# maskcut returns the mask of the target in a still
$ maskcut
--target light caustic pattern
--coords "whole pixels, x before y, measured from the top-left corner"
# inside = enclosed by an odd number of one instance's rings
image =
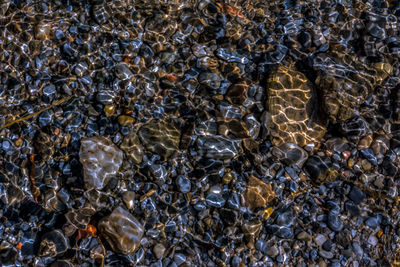
[[[275,71],[269,78],[267,87],[268,93],[268,107],[270,115],[270,123],[269,121],[270,132],[274,145],[280,145],[284,143],[293,143],[301,147],[312,144],[318,147],[319,142],[324,135],[326,128],[312,120],[311,112],[316,112],[313,108],[311,101],[312,97],[311,84],[303,73],[297,71],[292,68],[280,66]]]

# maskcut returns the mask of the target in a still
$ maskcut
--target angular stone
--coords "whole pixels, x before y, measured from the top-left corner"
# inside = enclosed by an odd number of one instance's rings
[[[268,203],[274,198],[276,197],[276,195],[272,188],[271,184],[264,183],[263,181],[253,176],[250,176],[246,191],[245,192],[245,205],[251,208],[262,207],[263,207]]]
[[[116,207],[110,215],[101,219],[98,225],[99,230],[110,245],[114,252],[118,253],[127,254],[131,254],[139,247],[141,239],[143,235],[144,229],[140,222],[131,214],[122,207]]]
[[[123,160],[123,153],[110,139],[100,136],[93,137],[82,139],[80,150],[80,162],[82,163],[84,172],[84,180],[86,189],[90,189],[94,188],[100,190],[108,183],[111,178],[116,176]]]

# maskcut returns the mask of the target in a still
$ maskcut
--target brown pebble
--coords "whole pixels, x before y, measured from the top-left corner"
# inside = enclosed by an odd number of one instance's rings
[[[131,126],[135,121],[135,119],[133,117],[125,115],[122,115],[118,117],[118,123],[122,126]]]
[[[139,247],[142,236],[144,231],[143,227],[139,221],[130,213],[122,207],[116,207],[110,215],[100,220],[98,227],[103,236],[107,241],[110,245],[114,252],[118,253],[127,254],[131,254]]]
[[[274,198],[276,197],[276,195],[272,188],[271,184],[264,183],[263,181],[251,175],[245,193],[245,205],[251,208],[262,207],[264,206]]]

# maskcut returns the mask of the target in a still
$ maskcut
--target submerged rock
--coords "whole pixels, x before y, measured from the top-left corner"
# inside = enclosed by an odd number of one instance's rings
[[[141,224],[136,218],[122,207],[116,207],[110,215],[100,220],[98,226],[99,230],[115,252],[125,254],[131,254],[137,249],[139,245],[144,232],[143,226]]]
[[[177,151],[179,147],[180,137],[181,133],[179,129],[171,123],[163,121],[156,122],[155,120],[151,122],[147,123],[140,128],[138,132],[138,136],[147,149],[154,153],[158,154],[166,158],[170,157]]]
[[[82,139],[80,150],[80,161],[83,166],[85,187],[88,189],[94,188],[100,190],[107,184],[112,177],[115,177],[122,163],[123,157],[123,153],[110,139],[100,136],[93,137]]]
[[[272,188],[271,184],[268,184],[257,178],[253,176],[250,176],[244,196],[245,196],[245,205],[251,208],[263,207],[268,203],[274,198],[277,196]]]
[[[267,91],[268,97],[267,106],[270,117],[269,124],[271,139],[274,145],[278,146],[285,143],[293,143],[301,147],[314,143],[313,144],[317,147],[325,133],[326,127],[318,121],[319,111],[312,93],[312,84],[303,73],[297,71],[292,67],[279,66],[271,75],[267,84]]]

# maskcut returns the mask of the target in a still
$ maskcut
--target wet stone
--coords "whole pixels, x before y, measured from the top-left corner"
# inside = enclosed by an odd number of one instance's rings
[[[360,214],[360,210],[357,205],[353,202],[351,201],[347,201],[345,204],[345,209],[351,214],[349,215],[355,216],[359,216]]]
[[[302,147],[312,143],[317,146],[324,135],[326,130],[325,126],[317,122],[316,117],[318,114],[318,109],[312,106],[313,102],[312,97],[311,84],[304,74],[289,67],[279,66],[271,75],[268,81],[267,88],[268,99],[267,106],[270,113],[270,118],[269,127],[272,138],[271,140],[274,145],[278,146],[285,143],[292,143]]]
[[[213,136],[211,137],[205,136],[197,138],[197,144],[198,150],[200,154],[207,158],[218,159],[230,159],[236,157],[241,150],[240,144],[240,140],[233,140],[220,136]]]
[[[126,63],[120,63],[115,66],[115,73],[118,78],[122,80],[124,80],[131,79],[133,76],[133,74]]]
[[[374,229],[377,227],[378,227],[379,223],[379,219],[376,217],[372,217],[368,218],[365,222],[365,225]]]
[[[68,240],[63,234],[60,230],[54,230],[47,233],[42,237],[42,242],[41,240],[39,251],[40,255],[48,257],[54,257],[65,252],[66,252],[69,247],[69,242]]]
[[[343,226],[344,226],[342,221],[339,218],[338,214],[335,212],[330,211],[328,214],[327,221],[327,223],[330,229],[337,232],[342,230]]]
[[[140,244],[141,239],[144,231],[143,227],[137,219],[131,214],[127,211],[121,207],[116,207],[113,211],[109,216],[105,217],[99,221],[98,227],[100,231],[115,252],[125,254],[131,254],[137,249]]]
[[[152,152],[160,155],[167,158],[173,155],[179,148],[180,136],[181,135],[180,130],[176,128],[173,124],[162,121],[157,122],[153,121],[142,126],[138,131],[138,135],[143,144],[148,150]]]
[[[272,154],[282,161],[284,163],[288,165],[295,165],[301,168],[308,157],[308,155],[306,151],[300,147],[294,144],[290,143],[285,143],[276,148],[276,146],[272,148]]]
[[[303,169],[308,173],[310,177],[313,181],[317,183],[330,182],[337,178],[338,174],[337,170],[333,167],[331,163],[325,159],[318,156],[310,156],[304,165]]]
[[[365,119],[359,116],[355,116],[345,121],[341,124],[341,132],[345,135],[349,137],[360,138],[360,137],[368,135],[370,132],[369,125],[365,120]]]
[[[164,253],[166,249],[162,244],[159,243],[157,244],[153,247],[153,252],[157,259],[161,259],[159,258],[163,257]]]
[[[304,232],[300,232],[296,237],[297,239],[302,241],[306,241],[306,242],[311,240],[312,239],[311,235],[306,232],[302,231]]]
[[[206,200],[207,205],[211,207],[220,208],[224,206],[226,201],[225,200],[223,197],[218,194],[212,193],[211,193],[207,195]]]
[[[83,167],[85,187],[88,189],[94,188],[100,190],[108,183],[110,179],[116,176],[123,160],[123,152],[108,139],[100,136],[97,136],[81,140],[80,155],[80,161]]]
[[[179,189],[182,193],[186,193],[190,192],[191,188],[191,183],[189,179],[187,177],[180,175],[177,179],[177,181],[176,182],[179,188]]]
[[[366,198],[366,194],[361,190],[358,187],[354,186],[353,186],[349,194],[349,198],[356,204],[358,205],[359,204]]]
[[[142,162],[143,157],[144,153],[144,149],[140,142],[139,138],[135,132],[130,132],[129,134],[125,136],[120,146],[120,148],[124,151],[126,156],[132,160],[133,162],[138,164]]]
[[[271,184],[264,183],[263,181],[253,176],[250,176],[246,191],[245,192],[245,205],[251,208],[263,207],[268,203],[274,198],[276,197],[276,195],[272,188]]]
[[[371,163],[376,166],[378,165],[378,162],[376,158],[372,149],[366,148],[367,149],[362,149],[360,150],[362,155]]]
[[[134,125],[132,124],[136,121],[135,120],[133,117],[125,115],[120,115],[122,116],[119,116],[117,120],[118,120],[118,123],[122,126],[129,126]]]
[[[328,259],[332,259],[334,256],[335,255],[331,252],[323,250],[319,250],[319,255],[323,257],[324,258]]]

